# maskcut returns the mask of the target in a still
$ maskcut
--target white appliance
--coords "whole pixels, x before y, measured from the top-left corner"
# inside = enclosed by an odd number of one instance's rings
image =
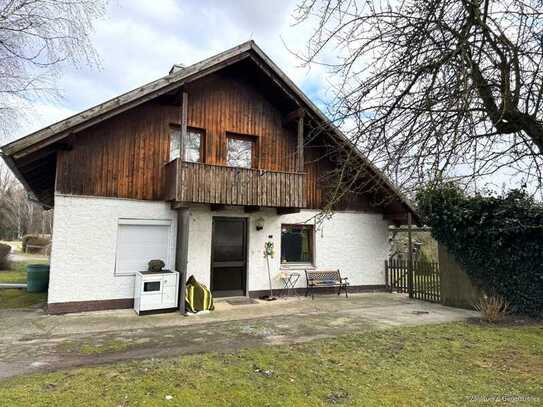
[[[175,271],[166,271],[152,272],[148,271],[136,272],[134,299],[134,310],[138,315],[143,311],[155,310],[173,308],[178,307],[178,293],[179,273]]]

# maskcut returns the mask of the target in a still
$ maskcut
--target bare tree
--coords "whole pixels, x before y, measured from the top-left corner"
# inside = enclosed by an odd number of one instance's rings
[[[9,130],[13,128],[22,115],[23,110],[28,108],[37,97],[55,96],[55,81],[64,63],[78,64],[83,63],[95,64],[98,60],[90,39],[94,20],[105,13],[106,0],[0,0],[0,140]]]
[[[0,166],[0,240],[5,239],[19,239],[26,234],[51,234],[53,210],[45,210],[37,203],[29,200],[26,192],[22,186],[14,177],[6,166]]]
[[[424,182],[439,180],[449,177],[471,181],[504,171],[534,185],[541,192],[543,161],[543,9],[541,0],[391,0],[369,1],[341,0],[301,0],[294,15],[299,24],[315,24],[306,51],[298,54],[306,64],[323,64],[334,73],[333,89],[336,96],[330,106],[332,119],[345,129],[349,137],[369,158],[406,188]]]

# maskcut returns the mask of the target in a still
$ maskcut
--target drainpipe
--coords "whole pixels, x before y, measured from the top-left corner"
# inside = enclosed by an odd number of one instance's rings
[[[188,248],[189,229],[190,219],[190,209],[186,207],[177,209],[177,231],[176,248],[175,267],[179,274],[179,310],[182,315],[186,315],[185,306],[186,283]]]

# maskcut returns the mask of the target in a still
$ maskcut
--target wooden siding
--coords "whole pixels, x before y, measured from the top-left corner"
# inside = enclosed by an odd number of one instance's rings
[[[206,130],[206,144],[205,163],[222,165],[226,164],[226,133],[233,133],[254,136],[257,140],[256,146],[257,150],[255,168],[291,172],[296,171],[297,133],[295,128],[284,128],[282,122],[286,114],[281,112],[266,98],[264,94],[235,75],[227,75],[214,74],[188,87],[188,126]]]
[[[306,204],[303,182],[305,174],[301,173],[256,170],[258,169],[235,168],[226,166],[184,162],[178,159],[170,162],[167,166],[169,192],[167,199],[178,202],[272,207],[297,208],[304,208]]]
[[[108,120],[77,135],[71,151],[59,152],[58,159],[56,189],[59,193],[152,200],[159,200],[163,199],[165,183],[164,167],[169,157],[169,124],[178,122],[179,107],[163,105],[156,102],[149,102]]]
[[[56,191],[60,193],[151,200],[163,200],[172,195],[172,183],[166,183],[170,143],[170,125],[180,125],[181,105],[173,105],[172,98],[151,101],[116,116],[74,135],[68,142],[74,147],[69,151],[59,151],[57,163]],[[226,134],[233,133],[250,135],[256,138],[257,155],[255,165],[256,169],[282,173],[295,173],[297,169],[297,135],[296,122],[285,128],[283,121],[288,113],[282,111],[255,86],[231,72],[227,74],[213,74],[186,87],[188,95],[188,126],[204,130],[204,163],[212,165],[224,166],[226,162]],[[327,159],[322,159],[321,148],[306,147],[304,153],[304,176],[291,178],[303,178],[303,182],[298,182],[302,189],[293,192],[303,197],[293,199],[294,207],[321,208],[326,195],[325,190],[326,181],[323,176],[334,165]]]

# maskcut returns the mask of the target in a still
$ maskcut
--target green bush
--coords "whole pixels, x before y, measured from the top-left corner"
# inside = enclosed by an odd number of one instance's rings
[[[446,184],[439,187],[428,188],[419,192],[417,197],[418,207],[424,222],[432,227],[432,234],[436,240],[446,245],[450,253],[454,255],[474,282],[487,294],[500,296],[511,305],[513,312],[540,315],[543,311],[543,205],[535,201],[523,191],[515,190],[504,196],[497,196],[477,194],[469,196],[453,184]]]
[[[10,246],[6,244],[0,243],[0,269],[8,268],[7,267],[7,257],[11,250],[11,246]]]
[[[47,235],[28,234],[28,235],[23,236],[22,241],[22,251],[26,253],[27,251],[28,253],[27,246],[28,245],[47,246],[50,242],[50,237]]]

